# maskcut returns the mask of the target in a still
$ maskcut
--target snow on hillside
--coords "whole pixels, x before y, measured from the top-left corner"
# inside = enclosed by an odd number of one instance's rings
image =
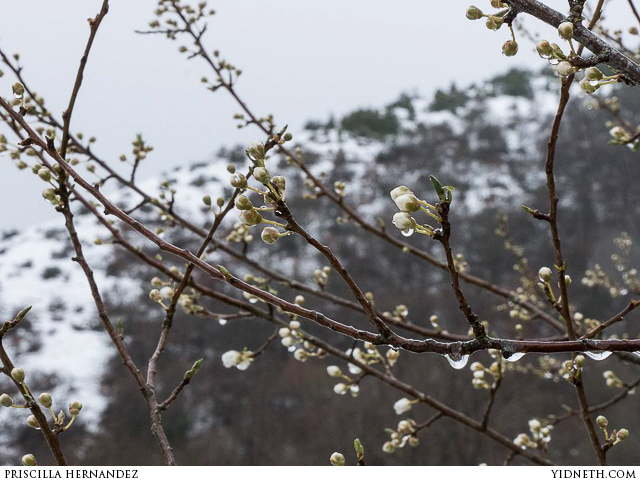
[[[38,349],[30,352],[29,343],[12,343],[10,339],[20,337],[18,332],[7,335],[7,343],[15,363],[23,367],[28,374],[59,375],[61,382],[48,388],[59,402],[66,403],[74,399],[82,400],[85,407],[81,417],[88,421],[97,419],[105,406],[100,390],[100,380],[109,359],[114,350],[99,323],[87,283],[79,266],[70,260],[73,254],[67,241],[62,217],[52,211],[51,221],[4,237],[0,242],[0,319],[8,319],[25,306],[33,305],[29,318]],[[166,179],[177,190],[176,211],[200,226],[205,224],[207,213],[203,211],[202,197],[209,194],[214,200],[228,184],[227,160],[216,159],[209,162],[178,168],[162,177],[144,180],[141,185],[143,190],[157,196],[162,181]],[[521,98],[503,96],[486,99],[485,104],[489,121],[507,130],[508,148],[527,152],[533,150],[532,140],[540,119],[551,112],[553,104],[550,94],[542,92],[532,101]],[[296,140],[307,149],[318,153],[322,158],[312,166],[316,173],[331,168],[333,155],[341,151],[349,160],[348,165],[354,175],[351,185],[357,186],[359,178],[370,168],[384,169],[372,160],[390,145],[383,141],[364,141],[340,134],[334,129],[321,134],[306,132],[297,135]],[[143,286],[129,277],[127,272],[106,275],[113,245],[95,245],[96,238],[108,238],[107,232],[89,215],[76,215],[77,228],[84,246],[87,259],[94,270],[97,282],[106,297],[115,296],[121,301],[135,300],[148,285]],[[523,192],[511,175],[508,163],[490,167],[473,161],[464,177],[471,187],[463,196],[469,213],[477,213],[491,196],[521,204]],[[411,121],[403,109],[396,109],[404,133],[414,130],[420,125],[449,124],[453,130],[462,133],[464,113],[478,106],[472,101],[455,115],[449,112],[428,112],[426,101],[418,99],[414,102],[416,115]],[[105,192],[121,206],[131,207],[140,202],[136,195],[112,185]],[[373,216],[382,210],[388,200],[385,196],[374,196],[371,205],[360,205],[364,213]],[[509,124],[514,113],[526,121],[515,129]],[[143,222],[158,214],[137,212],[135,216]],[[402,134],[392,141],[398,143],[409,141],[410,136]],[[2,423],[15,413],[1,410]],[[145,240],[137,239],[138,245],[145,245]]]

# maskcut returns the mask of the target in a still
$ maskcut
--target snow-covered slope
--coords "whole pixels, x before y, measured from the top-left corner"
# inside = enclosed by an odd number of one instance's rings
[[[84,403],[83,418],[97,419],[105,406],[100,391],[100,381],[108,360],[114,351],[99,324],[87,283],[79,266],[70,260],[73,253],[67,240],[62,217],[52,211],[51,220],[18,233],[6,234],[0,241],[0,319],[8,319],[21,308],[31,305],[28,336],[20,332],[9,334],[7,341],[14,361],[30,375],[56,375],[60,380],[47,388],[60,400],[78,399]],[[500,96],[470,101],[454,114],[448,111],[432,112],[428,110],[429,101],[414,99],[415,116],[411,119],[404,108],[393,109],[401,125],[401,134],[383,141],[353,137],[335,128],[317,132],[304,131],[296,135],[296,142],[321,156],[312,166],[316,173],[332,169],[334,155],[340,153],[348,159],[346,168],[352,177],[349,195],[357,194],[359,181],[374,170],[384,176],[389,167],[375,162],[375,158],[393,145],[413,142],[415,132],[422,127],[446,124],[458,135],[465,135],[465,118],[479,108],[484,109],[484,121],[496,126],[505,133],[511,161],[490,164],[472,160],[465,164],[465,172],[454,171],[457,180],[462,174],[468,186],[462,197],[468,213],[475,214],[491,199],[516,204],[523,203],[524,190],[512,174],[513,163],[535,151],[534,141],[542,119],[551,112],[553,105],[552,95],[540,90],[533,100],[518,97]],[[162,181],[169,180],[169,187],[177,190],[176,211],[198,225],[204,225],[207,215],[201,200],[205,194],[217,198],[228,184],[227,160],[219,158],[207,162],[179,168],[160,177],[146,180],[140,186],[147,192],[157,196]],[[115,246],[95,243],[98,238],[108,238],[107,231],[89,215],[76,215],[76,221],[87,259],[94,270],[98,284],[107,298],[117,298],[119,302],[133,301],[150,287],[132,279],[127,271],[107,271]],[[372,217],[390,206],[386,191],[384,195],[362,196],[361,210]],[[141,199],[127,190],[112,186],[104,192],[124,208],[135,206]],[[158,213],[136,211],[136,217],[143,221],[153,220]],[[0,410],[0,422],[5,422],[6,412]],[[530,178],[528,182],[535,183],[542,179]],[[137,239],[139,245],[147,245],[143,239]],[[483,138],[469,140],[481,143]]]

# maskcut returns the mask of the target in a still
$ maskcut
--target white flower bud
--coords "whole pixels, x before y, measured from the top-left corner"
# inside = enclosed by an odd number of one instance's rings
[[[395,188],[390,192],[390,193],[392,200],[394,200],[401,195],[408,194],[413,194],[413,193],[408,187],[404,186],[400,186]]]
[[[416,225],[416,221],[411,215],[406,212],[399,212],[394,214],[392,222],[398,229],[403,231],[408,230],[414,229]]]
[[[420,210],[420,204],[417,198],[414,194],[404,194],[395,198],[394,201],[399,210],[406,212],[414,212]]]
[[[335,393],[340,395],[344,395],[348,389],[348,387],[346,384],[342,383],[339,383],[335,385],[333,389]]]
[[[286,327],[283,327],[279,329],[278,333],[280,337],[285,338],[289,336],[290,336],[290,329]]]
[[[339,367],[334,365],[331,365],[326,367],[327,372],[330,377],[340,377],[342,376],[342,372],[340,368]]]
[[[395,446],[390,442],[388,441],[384,443],[382,448],[383,452],[391,454],[392,453],[395,451]]]
[[[289,328],[292,330],[299,330],[301,326],[301,324],[299,321],[295,320],[294,320],[289,323]]]
[[[331,464],[335,466],[345,466],[346,462],[344,455],[338,452],[335,452],[331,455],[330,460]]]
[[[45,167],[43,167],[38,170],[38,175],[43,181],[48,182],[51,180],[51,173],[49,169]]]
[[[241,355],[238,351],[232,350],[224,353],[221,357],[224,367],[228,368],[236,366],[240,361]]]
[[[528,422],[530,430],[533,432],[537,431],[541,429],[542,425],[539,420],[535,419],[533,419]]]
[[[299,361],[304,362],[308,359],[308,353],[303,349],[297,349],[294,353],[294,358]]]
[[[21,460],[23,465],[26,466],[37,466],[36,457],[32,454],[27,454],[23,456]]]
[[[304,304],[305,300],[305,298],[301,295],[297,295],[294,300],[294,302],[295,304],[300,306]]]
[[[261,234],[261,238],[265,243],[270,245],[275,243],[282,235],[276,228],[269,226],[264,228]]]
[[[161,295],[159,290],[157,289],[153,289],[149,292],[149,296],[151,300],[155,302],[159,302],[162,301],[162,295]]]
[[[261,183],[266,185],[269,181],[270,179],[270,175],[266,168],[262,167],[257,167],[253,170],[253,174],[256,180]]]
[[[625,439],[629,436],[629,432],[628,430],[623,428],[618,431],[616,436],[619,441],[621,441]]]
[[[410,400],[406,398],[403,398],[395,402],[393,407],[397,415],[400,415],[412,409],[412,404]]]
[[[295,344],[295,340],[291,337],[284,337],[283,339],[282,337],[281,344],[285,347],[290,347],[294,345]]]
[[[174,289],[172,287],[168,286],[163,286],[159,291],[161,296],[165,299],[172,299],[175,293]]]

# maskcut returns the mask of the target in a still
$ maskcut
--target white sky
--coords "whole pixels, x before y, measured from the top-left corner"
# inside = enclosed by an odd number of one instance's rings
[[[469,1],[365,0],[335,0],[311,1],[289,0],[219,0],[208,3],[219,12],[211,21],[205,43],[244,71],[237,88],[257,115],[272,113],[279,125],[288,123],[294,136],[310,118],[325,119],[332,113],[338,116],[359,107],[378,107],[396,98],[401,91],[429,94],[455,80],[460,86],[479,81],[515,65],[539,68],[543,65],[530,44],[522,40],[520,54],[508,59],[501,55],[501,44],[508,39],[508,31],[490,32],[482,21],[470,22],[464,16]],[[160,36],[136,36],[134,29],[145,29],[158,3],[154,0],[111,0],[111,10],[100,28],[85,74],[85,80],[74,113],[71,130],[99,137],[94,151],[117,164],[118,155],[130,152],[135,133],[140,133],[155,148],[138,174],[143,178],[176,165],[207,159],[217,148],[262,139],[254,129],[238,130],[231,116],[240,111],[224,91],[208,92],[199,81],[203,75],[212,76],[198,59],[187,62],[177,51],[182,42],[170,42]],[[86,20],[97,13],[103,0],[0,0],[0,46],[8,52],[19,52],[31,87],[46,98],[48,107],[59,114],[66,106],[89,30]],[[6,156],[0,158],[0,230],[34,224],[55,215],[39,194],[45,185],[27,171],[19,172]],[[627,26],[626,0],[611,0],[609,15]],[[0,95],[10,98],[10,75],[0,78]],[[567,0],[552,0],[545,2],[558,9],[566,8]],[[479,7],[489,9],[488,0],[475,0]],[[542,29],[546,36],[556,39],[554,31]]]

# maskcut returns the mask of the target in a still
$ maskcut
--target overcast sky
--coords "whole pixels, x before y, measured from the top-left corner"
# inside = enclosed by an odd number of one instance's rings
[[[220,0],[208,3],[218,13],[211,21],[205,43],[244,71],[237,88],[257,114],[273,113],[279,126],[288,123],[295,136],[307,119],[339,115],[359,107],[378,107],[396,98],[403,91],[430,95],[436,88],[448,86],[454,80],[461,86],[484,79],[512,66],[542,67],[541,60],[533,52],[533,46],[522,40],[520,53],[513,59],[501,56],[501,44],[508,39],[508,31],[490,32],[483,23],[464,19],[468,1],[364,0],[335,0],[311,1],[289,0]],[[142,178],[173,166],[207,159],[218,148],[261,139],[254,129],[238,130],[231,116],[240,110],[222,90],[212,95],[200,83],[201,76],[210,74],[199,60],[186,61],[177,48],[183,44],[157,36],[135,35],[134,29],[144,29],[153,16],[156,0],[112,0],[110,12],[100,28],[85,74],[85,81],[74,112],[72,131],[98,136],[95,152],[116,164],[119,154],[129,154],[135,134],[140,132],[155,149],[140,170]],[[86,19],[96,15],[103,0],[0,0],[0,46],[9,53],[19,52],[31,87],[46,98],[49,108],[60,115],[66,105],[89,31]],[[19,172],[6,156],[0,158],[0,231],[45,220],[54,214],[39,195],[45,185],[27,171]],[[624,0],[612,0],[610,15],[627,16]],[[10,75],[0,79],[0,96],[10,97]],[[552,0],[547,3],[559,9],[566,8],[566,0]],[[556,33],[542,27],[541,32],[553,39]],[[489,1],[479,0],[475,2],[481,7]]]

